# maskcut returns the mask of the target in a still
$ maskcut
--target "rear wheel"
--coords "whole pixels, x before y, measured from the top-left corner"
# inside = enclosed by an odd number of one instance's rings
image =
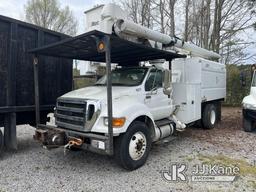
[[[145,123],[137,121],[134,121],[130,126],[125,134],[121,135],[117,138],[116,137],[115,146],[115,156],[117,163],[118,163],[124,168],[130,170],[134,170],[140,167],[145,164],[146,161],[151,147],[152,141],[149,130]]]
[[[214,104],[208,104],[204,107],[203,112],[202,122],[203,128],[207,129],[211,129],[214,128],[215,125],[217,121],[217,112],[216,108]]]
[[[252,120],[251,120],[244,118],[243,119],[243,125],[244,131],[248,132],[252,132],[253,128],[253,124]]]
[[[0,154],[2,152],[4,144],[4,140],[3,135],[1,129],[0,132]]]

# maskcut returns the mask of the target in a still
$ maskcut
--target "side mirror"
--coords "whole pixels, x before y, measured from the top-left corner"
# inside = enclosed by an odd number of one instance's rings
[[[165,70],[164,73],[164,84],[163,91],[165,95],[170,95],[172,90],[171,83],[171,74],[170,70]]]

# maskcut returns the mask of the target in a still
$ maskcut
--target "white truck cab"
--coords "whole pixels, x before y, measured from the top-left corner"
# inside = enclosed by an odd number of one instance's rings
[[[250,95],[246,96],[243,100],[242,102],[243,108],[243,127],[246,132],[251,132],[254,128],[254,124],[256,120],[256,71],[254,71],[251,86],[250,91]]]
[[[118,68],[112,71],[112,86],[113,108],[113,128],[114,126],[113,133],[116,136],[126,131],[131,123],[138,117],[147,116],[153,125],[156,120],[158,120],[170,117],[174,109],[171,98],[163,93],[163,77],[164,69],[155,67],[126,67],[124,68]],[[62,116],[63,110],[58,109],[65,105],[72,100],[73,104],[77,99],[79,101],[84,100],[86,103],[88,112],[86,121],[91,121],[91,126],[85,128],[87,131],[98,133],[107,133],[107,127],[108,123],[107,116],[106,83],[106,76],[104,76],[97,81],[95,85],[70,92],[64,95],[57,100],[57,105],[55,115],[57,119],[56,124],[60,126],[69,128],[69,125],[65,125],[65,120]],[[80,127],[78,125],[73,129],[78,130],[84,129],[84,127]]]

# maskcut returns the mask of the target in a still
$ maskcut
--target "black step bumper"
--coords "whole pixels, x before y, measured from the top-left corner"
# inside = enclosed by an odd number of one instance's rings
[[[70,130],[57,127],[49,126],[51,125],[38,124],[38,127],[35,132],[34,139],[40,142],[45,146],[50,147],[58,147],[66,145],[69,141],[75,139],[73,138],[78,138],[83,140],[83,144],[78,148],[80,148],[97,153],[105,155],[112,155],[111,151],[113,151],[113,145],[109,145],[109,136],[102,135],[94,133],[86,133]],[[53,143],[53,137],[57,135],[60,136],[62,143],[60,144]],[[70,136],[68,135],[70,134],[74,135],[77,137]]]

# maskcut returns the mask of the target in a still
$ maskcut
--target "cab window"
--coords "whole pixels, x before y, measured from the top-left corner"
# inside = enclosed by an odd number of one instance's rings
[[[150,91],[154,89],[163,87],[163,72],[160,70],[154,70],[150,71],[150,72],[145,84],[145,91]]]
[[[140,85],[143,81],[145,76],[146,76],[148,69],[146,68],[122,68],[120,69],[116,69],[112,71],[112,86],[136,86]],[[96,82],[95,86],[105,86],[107,83],[107,77],[105,74],[103,77]]]

